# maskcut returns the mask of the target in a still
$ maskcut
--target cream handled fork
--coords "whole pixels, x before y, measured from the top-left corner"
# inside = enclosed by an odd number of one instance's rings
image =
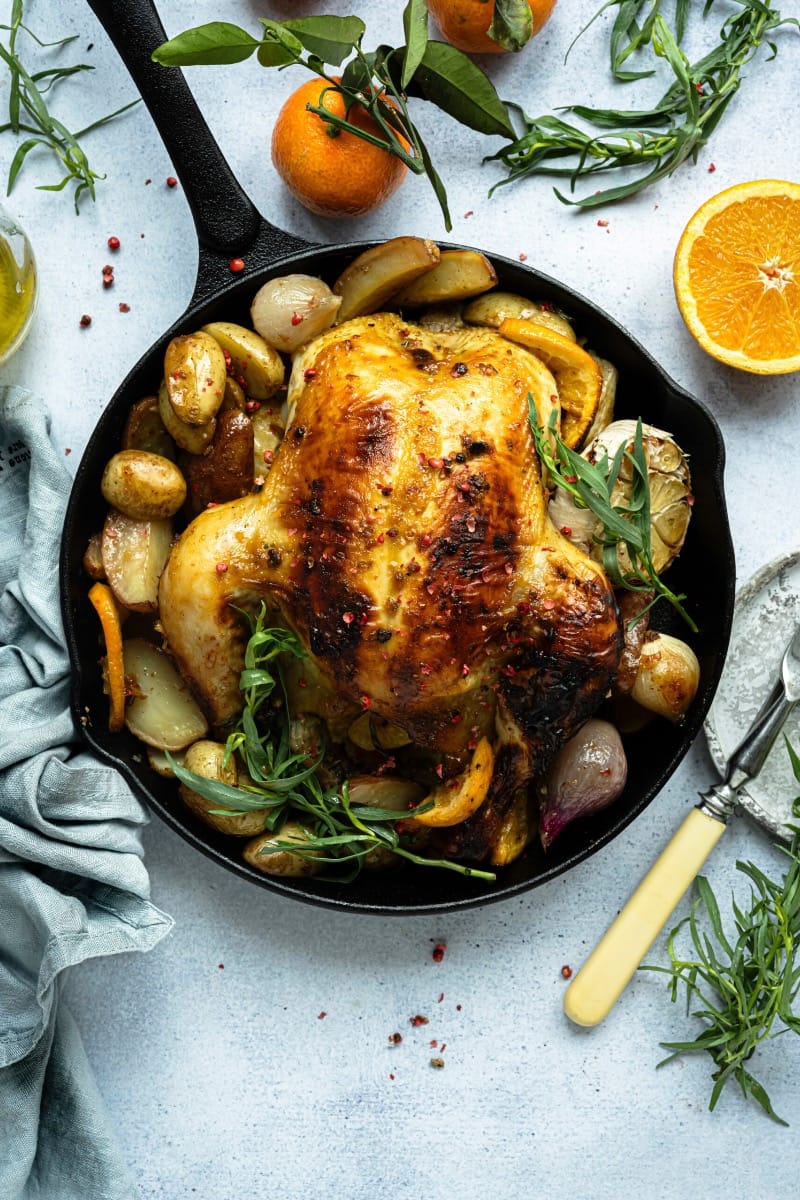
[[[595,1026],[607,1016],[721,836],[734,809],[738,790],[759,773],[777,736],[800,695],[800,626],[786,649],[781,664],[781,678],[728,762],[724,780],[701,795],[700,803],[692,809],[662,853],[617,916],[565,992],[564,1009],[571,1021],[583,1026]]]

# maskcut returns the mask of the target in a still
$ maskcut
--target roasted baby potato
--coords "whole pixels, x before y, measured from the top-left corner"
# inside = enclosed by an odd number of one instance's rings
[[[105,580],[106,576],[102,560],[102,537],[101,533],[95,533],[89,539],[82,560],[82,565],[89,577],[96,581]]]
[[[171,751],[185,748],[204,736],[208,730],[208,723],[187,686],[166,654],[157,647],[144,639],[134,638],[125,641],[123,646],[126,681],[129,679],[135,697],[125,708],[125,722],[130,731],[143,742],[158,749]]]
[[[279,832],[264,834],[247,843],[244,849],[243,856],[247,863],[266,874],[289,877],[300,877],[313,875],[324,865],[315,861],[314,857],[294,853],[287,849],[271,850],[277,842],[289,841],[302,845],[306,840],[306,832],[298,822],[289,821],[284,824]]]
[[[285,372],[283,361],[277,351],[256,332],[239,325],[227,322],[215,322],[204,327],[203,332],[215,341],[229,361],[229,372],[250,398],[261,401],[269,399],[283,384]]]
[[[213,438],[216,426],[216,419],[214,418],[204,425],[191,425],[181,420],[176,414],[170,402],[166,383],[161,383],[158,395],[158,407],[159,415],[169,435],[180,448],[192,454],[203,454]]]
[[[419,804],[425,796],[425,789],[413,780],[381,776],[362,775],[351,778],[349,782],[349,792],[350,800],[353,805],[370,807],[399,812],[405,812]],[[398,864],[398,857],[386,846],[377,846],[364,857],[364,867],[369,870],[381,870]],[[420,833],[427,837],[427,829]]]
[[[170,404],[176,416],[183,422],[192,426],[204,426],[215,417],[223,401],[227,370],[225,356],[217,341],[204,332],[176,336],[169,344],[165,353],[164,374]]]
[[[175,456],[175,447],[172,439],[168,433],[160,416],[157,396],[152,395],[142,398],[133,405],[128,415],[123,433],[121,446],[122,450],[144,450],[172,460]]]
[[[216,811],[226,807],[223,801],[211,801],[181,782],[179,789],[181,798],[188,808],[205,823],[222,833],[234,836],[251,837],[263,831],[265,817],[270,809],[262,809],[226,815]],[[189,746],[183,759],[186,769],[205,778],[236,788],[239,783],[239,775],[234,756],[224,763],[225,747],[222,743],[202,739]]]
[[[276,420],[276,414],[268,408],[263,407],[254,414],[251,422],[253,433],[253,466],[255,478],[264,478],[268,473],[274,456],[283,439],[284,430],[282,425]]]
[[[190,516],[195,516],[213,503],[222,503],[241,497],[252,491],[254,482],[254,439],[252,422],[246,414],[236,409],[223,411],[218,417],[215,434],[208,452],[202,456],[182,455],[180,461],[188,484],[187,509]]]
[[[186,481],[177,466],[167,458],[142,450],[123,450],[114,455],[107,464],[101,480],[101,491],[107,503],[125,515],[138,520],[156,520],[171,517],[180,509],[186,497]]]
[[[336,319],[339,324],[354,317],[374,312],[401,289],[436,266],[440,260],[440,251],[433,241],[416,237],[406,236],[392,239],[366,251],[353,260],[333,285],[333,291],[343,299]]]
[[[106,517],[101,540],[101,556],[105,575],[117,601],[126,608],[136,611],[156,611],[158,603],[158,583],[170,551],[172,536],[172,523],[170,519],[140,521],[111,509]]]
[[[534,322],[548,327],[575,341],[575,334],[572,326],[565,316],[550,305],[536,302],[517,294],[501,291],[493,291],[474,300],[464,309],[463,319],[468,324],[498,328],[506,318],[514,318]]]
[[[495,286],[497,282],[497,274],[487,257],[475,250],[441,250],[439,262],[434,268],[395,293],[391,300],[393,304],[403,309],[450,303],[478,295]]]

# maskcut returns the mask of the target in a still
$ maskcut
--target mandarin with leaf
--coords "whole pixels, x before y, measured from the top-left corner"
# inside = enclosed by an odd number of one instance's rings
[[[328,123],[308,106],[320,107],[373,137],[385,140],[385,135],[368,111],[354,104],[347,113],[343,95],[325,79],[313,78],[291,94],[279,112],[272,134],[271,153],[274,166],[286,187],[306,208],[319,215],[331,218],[357,217],[372,212],[384,203],[402,183],[407,171],[407,165],[396,155],[350,131]],[[409,144],[398,135],[407,150]]]
[[[527,0],[530,13],[525,12],[526,0],[431,0],[427,0],[428,9],[436,24],[448,42],[465,52],[473,54],[502,53],[519,50],[542,29],[552,13],[556,0]]]

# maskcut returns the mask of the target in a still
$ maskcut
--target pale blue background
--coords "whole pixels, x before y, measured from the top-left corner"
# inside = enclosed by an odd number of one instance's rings
[[[660,1040],[685,1036],[691,1027],[656,976],[639,977],[603,1028],[579,1032],[561,1016],[562,963],[577,966],[695,796],[714,776],[704,745],[698,743],[664,792],[622,837],[567,876],[510,903],[456,916],[404,920],[349,917],[293,904],[242,883],[195,853],[157,821],[145,834],[154,901],[177,918],[175,933],[151,954],[93,963],[74,974],[66,990],[124,1149],[146,1200],[259,1198],[365,1200],[380,1191],[401,1198],[511,1198],[762,1197],[797,1191],[800,1047],[792,1037],[766,1047],[753,1065],[793,1129],[779,1130],[731,1089],[709,1116],[709,1061],[697,1057],[655,1072]],[[498,173],[480,159],[493,144],[418,105],[418,118],[450,192],[453,238],[527,261],[600,303],[634,333],[677,380],[711,406],[727,438],[729,500],[741,582],[768,559],[795,547],[800,419],[797,378],[762,380],[719,367],[691,342],[674,304],[671,279],[673,249],[687,219],[708,195],[747,178],[800,178],[796,128],[799,36],[787,30],[776,63],[759,60],[700,162],[624,206],[582,215],[559,206],[544,179],[485,195]],[[9,202],[34,238],[41,269],[41,307],[28,343],[0,376],[38,390],[53,408],[56,440],[74,466],[93,424],[125,373],[189,301],[197,262],[193,231],[182,192],[164,186],[172,167],[143,108],[86,140],[91,162],[109,177],[98,185],[98,203],[74,217],[68,198],[34,190],[57,175],[48,159],[31,160]],[[279,225],[319,242],[404,234],[445,237],[437,207],[425,181],[413,179],[372,218],[337,225],[316,219],[288,198],[269,166],[269,138],[273,114],[304,74],[266,72],[252,64],[190,72],[191,84],[236,173],[261,209]],[[537,114],[569,100],[625,105],[660,95],[657,83],[619,95],[606,76],[606,18],[562,61],[576,30],[594,10],[594,0],[561,0],[548,27],[522,55],[489,65],[500,91]],[[55,111],[77,128],[135,94],[88,8],[77,0],[28,0],[29,22],[43,35],[77,32],[81,38],[63,57],[93,61],[96,73],[60,91]],[[161,0],[168,32],[221,17],[255,28],[257,17],[343,11],[334,1]],[[741,822],[731,828],[707,870],[722,899],[737,882],[735,857],[749,856],[776,870],[781,860],[760,834]],[[367,19],[367,45],[400,37],[401,0],[354,0],[347,8]],[[442,1072],[429,1067],[432,1038],[446,1042]],[[100,273],[108,260],[115,264],[116,286],[104,293]],[[430,960],[433,941],[449,943],[443,964]],[[720,2],[708,37],[732,7]],[[113,259],[105,245],[112,233],[123,243]],[[414,1030],[408,1019],[419,1012],[431,1022]],[[391,1049],[386,1038],[397,1029],[405,1041]],[[77,327],[84,311],[94,318],[89,331]]]

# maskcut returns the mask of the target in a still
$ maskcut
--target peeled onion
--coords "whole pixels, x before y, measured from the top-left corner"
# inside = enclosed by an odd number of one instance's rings
[[[546,783],[540,814],[540,836],[545,850],[572,820],[602,811],[621,794],[627,780],[627,761],[619,733],[611,723],[599,719],[591,719],[563,746],[554,759]]]
[[[254,327],[264,340],[276,349],[290,353],[317,336],[332,325],[342,302],[321,279],[303,274],[296,274],[276,278],[263,285],[256,294],[251,305],[251,316]]]
[[[682,640],[664,633],[649,633],[645,637],[640,654],[638,669],[631,692],[633,699],[644,708],[664,716],[675,723],[683,717],[696,694],[700,679],[700,666],[694,651]]]

